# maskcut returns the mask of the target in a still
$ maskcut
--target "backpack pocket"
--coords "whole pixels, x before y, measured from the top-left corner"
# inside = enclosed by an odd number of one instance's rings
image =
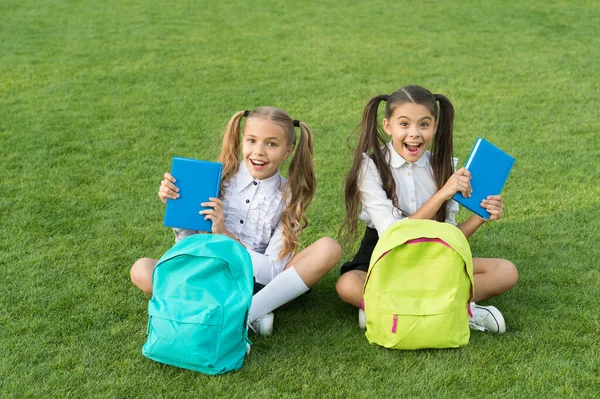
[[[468,320],[464,320],[464,309],[459,309],[455,301],[445,291],[438,296],[433,292],[429,292],[427,297],[415,297],[407,296],[405,292],[381,294],[378,299],[379,303],[374,315],[367,313],[367,338],[371,341],[387,348],[406,349],[441,348],[456,347],[468,343],[469,335]],[[464,336],[466,330],[466,341]]]
[[[223,309],[219,306],[208,307],[202,310],[196,315],[166,314],[153,306],[149,306],[148,339],[142,350],[143,354],[149,358],[159,362],[193,370],[205,372],[207,368],[213,368],[220,352],[218,345],[223,323]]]

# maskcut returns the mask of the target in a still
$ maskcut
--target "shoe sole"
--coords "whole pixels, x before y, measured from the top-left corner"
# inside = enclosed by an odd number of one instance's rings
[[[358,319],[359,328],[364,329],[366,329],[366,315],[363,309],[359,310]]]

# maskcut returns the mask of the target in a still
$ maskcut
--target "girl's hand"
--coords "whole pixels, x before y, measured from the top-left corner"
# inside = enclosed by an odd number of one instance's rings
[[[161,182],[160,189],[159,187],[158,195],[162,202],[166,204],[167,199],[176,199],[180,196],[178,193],[179,190],[177,186],[175,186],[176,179],[171,175],[168,172],[164,174],[164,178]]]
[[[501,219],[503,213],[504,205],[501,195],[494,195],[486,197],[488,198],[481,201],[481,207],[485,208],[490,214],[489,221],[497,220]]]
[[[203,210],[198,213],[205,215],[205,219],[212,221],[212,234],[222,234],[230,236],[229,232],[225,229],[224,222],[224,218],[223,203],[220,199],[211,197],[209,198],[210,202],[201,203],[201,206],[206,207],[210,207],[214,209]]]
[[[453,174],[439,192],[443,196],[444,200],[448,200],[452,198],[457,192],[461,192],[464,197],[467,198],[471,196],[472,191],[470,183],[471,175],[469,171],[465,168],[461,168]]]

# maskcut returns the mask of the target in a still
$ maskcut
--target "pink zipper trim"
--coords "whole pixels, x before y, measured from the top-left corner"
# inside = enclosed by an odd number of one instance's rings
[[[392,325],[392,329],[391,331],[392,333],[396,333],[397,327],[397,321],[398,317],[397,314],[394,314]]]
[[[381,259],[391,251],[392,250],[388,250],[379,257],[373,266],[374,267],[379,261]],[[366,280],[363,286],[363,294],[364,292],[364,286],[365,288],[367,283],[368,283],[371,273],[369,272],[367,275]]]
[[[449,244],[442,240],[438,238],[428,238],[422,237],[424,238],[413,239],[406,242],[406,244],[414,244],[424,242],[437,242],[442,244],[448,247],[448,248],[453,249]]]

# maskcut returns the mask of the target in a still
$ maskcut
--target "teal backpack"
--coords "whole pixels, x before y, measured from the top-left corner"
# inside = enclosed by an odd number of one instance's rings
[[[241,244],[223,235],[197,234],[185,238],[178,242],[159,259],[152,276],[153,294],[148,306],[148,338],[142,349],[143,355],[155,361],[212,375],[240,369],[251,343],[248,339],[247,321],[253,293],[253,273],[250,255]]]
[[[370,343],[396,349],[452,348],[468,344],[470,336],[469,324],[470,304],[474,291],[471,251],[467,240],[462,232],[455,226],[430,220],[414,220],[410,219],[395,223],[382,234],[373,252],[363,291],[363,304],[366,317],[366,336]]]

